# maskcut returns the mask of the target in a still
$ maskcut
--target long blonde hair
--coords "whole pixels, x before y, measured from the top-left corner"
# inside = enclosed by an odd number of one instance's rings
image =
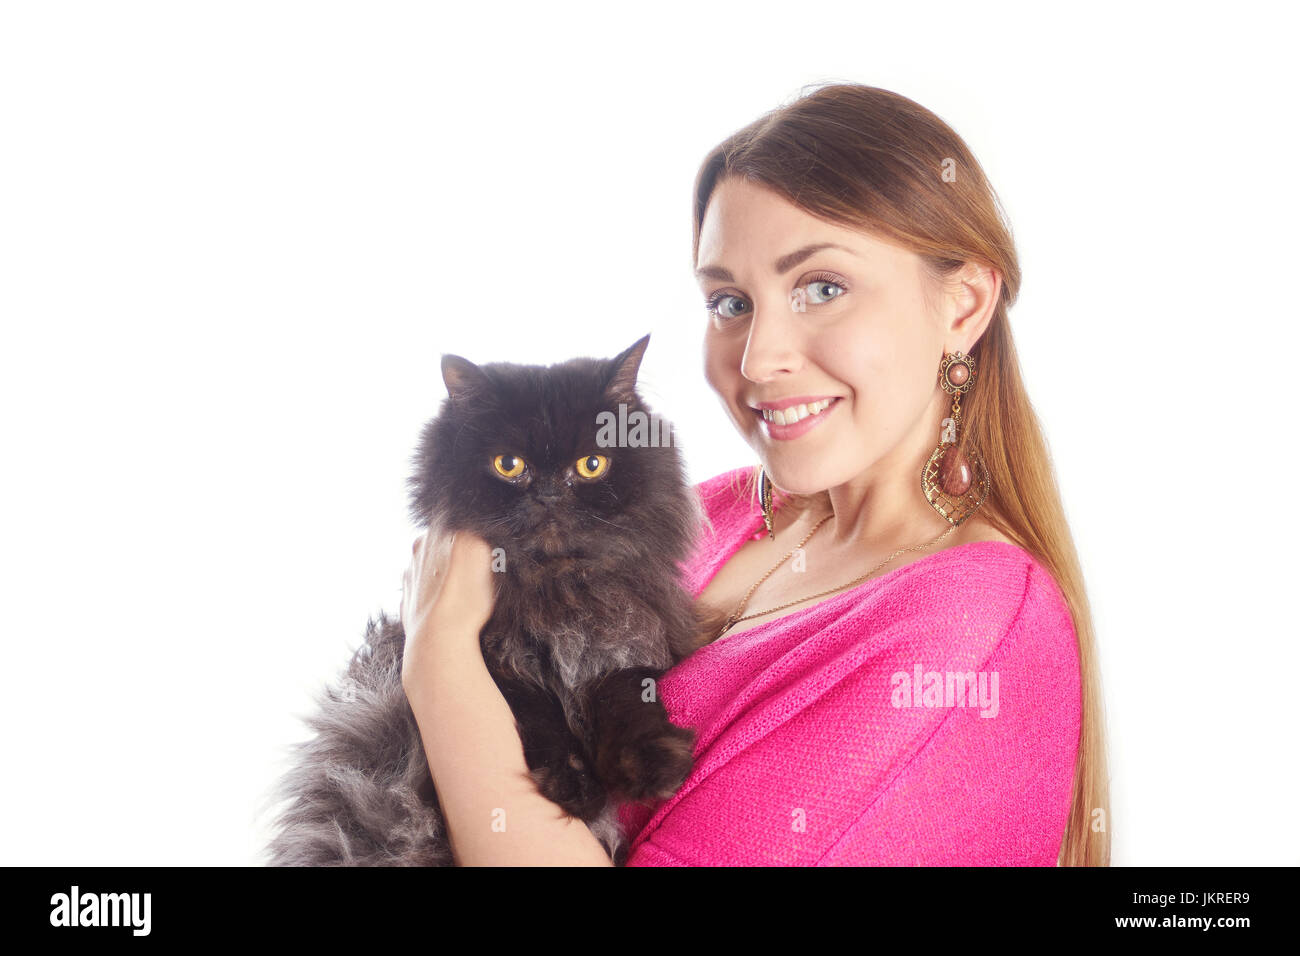
[[[1082,714],[1071,805],[1058,858],[1058,865],[1110,865],[1109,798],[1103,703],[1093,624],[1082,573],[1043,433],[1025,389],[1007,315],[1017,296],[1021,275],[1011,231],[993,188],[963,140],[937,116],[908,98],[887,90],[856,84],[830,84],[805,88],[797,99],[770,112],[727,138],[707,155],[699,170],[694,189],[692,268],[696,266],[703,215],[716,184],[731,175],[768,187],[816,217],[873,233],[917,253],[936,284],[970,261],[998,270],[1002,278],[1000,297],[989,325],[972,351],[980,381],[962,400],[963,444],[973,443],[988,466],[992,492],[979,511],[990,524],[1036,558],[1054,577],[1068,604],[1078,641]],[[783,507],[828,507],[826,491],[811,496],[782,495]],[[756,495],[757,466],[739,493]]]

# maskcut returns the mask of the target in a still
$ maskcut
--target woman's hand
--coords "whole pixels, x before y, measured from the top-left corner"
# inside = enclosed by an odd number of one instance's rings
[[[401,620],[405,636],[402,679],[404,687],[410,688],[435,651],[457,650],[447,643],[473,638],[473,653],[479,653],[478,634],[491,616],[495,601],[495,578],[491,567],[492,551],[482,538],[465,530],[446,535],[430,530],[414,539],[412,560],[404,575]]]
[[[492,551],[484,540],[465,531],[448,536],[426,533],[415,540],[411,564],[404,577],[401,619],[405,635],[402,682],[415,717],[456,862],[460,865],[574,865],[613,866],[603,846],[583,822],[569,816],[539,792],[527,764],[515,716],[485,664],[477,638],[494,610],[496,577],[491,568]]]

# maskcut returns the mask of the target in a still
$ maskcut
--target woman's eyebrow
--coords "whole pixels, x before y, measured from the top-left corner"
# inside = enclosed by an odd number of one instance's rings
[[[776,274],[781,275],[791,270],[815,253],[825,248],[836,248],[854,255],[861,255],[854,250],[836,243],[825,242],[808,245],[781,257],[774,263],[773,270]],[[697,269],[695,275],[697,279],[708,278],[724,281],[735,281],[733,275],[726,269],[720,266],[708,265]]]

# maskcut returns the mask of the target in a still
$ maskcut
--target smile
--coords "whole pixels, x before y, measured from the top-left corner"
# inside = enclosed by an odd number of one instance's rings
[[[802,419],[819,413],[826,409],[835,400],[827,398],[810,404],[800,404],[783,409],[760,409],[765,420],[781,425],[791,425]]]
[[[840,397],[828,397],[807,402],[803,401],[793,403],[784,407],[751,408],[755,415],[761,418],[764,424],[764,429],[770,438],[785,440],[797,438],[818,425],[840,401]]]

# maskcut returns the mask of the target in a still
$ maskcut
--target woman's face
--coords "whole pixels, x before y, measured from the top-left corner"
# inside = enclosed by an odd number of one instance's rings
[[[697,275],[706,299],[714,303],[705,338],[705,373],[732,419],[781,489],[802,494],[817,492],[851,480],[883,462],[886,470],[918,465],[938,442],[940,425],[950,401],[936,382],[946,343],[961,341],[927,298],[920,258],[907,250],[864,233],[816,219],[767,188],[730,177],[715,187],[702,224]],[[829,398],[832,405],[792,426],[766,421],[755,407],[804,405]],[[827,243],[843,248],[815,248]]]

